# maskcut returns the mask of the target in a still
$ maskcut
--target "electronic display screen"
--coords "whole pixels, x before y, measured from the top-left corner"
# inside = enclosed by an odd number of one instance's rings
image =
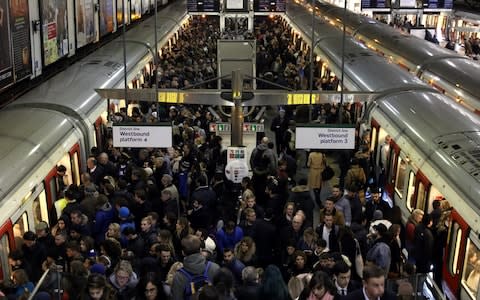
[[[286,0],[255,0],[254,3],[254,10],[257,12],[285,12],[286,10]]]
[[[188,0],[187,3],[187,8],[188,12],[219,12],[219,0]]]
[[[361,0],[361,8],[364,9],[389,9],[391,5],[389,4],[391,3],[390,0]]]

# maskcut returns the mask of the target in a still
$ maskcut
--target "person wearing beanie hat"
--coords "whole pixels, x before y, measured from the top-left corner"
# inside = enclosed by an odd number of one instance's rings
[[[100,263],[96,263],[90,267],[90,274],[96,274],[105,275],[106,271],[106,269],[104,265]]]
[[[126,207],[121,207],[119,210],[119,211],[118,215],[120,219],[127,219],[130,215],[130,210]]]

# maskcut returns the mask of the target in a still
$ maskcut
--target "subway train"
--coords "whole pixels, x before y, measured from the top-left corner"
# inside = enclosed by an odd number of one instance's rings
[[[0,111],[0,195],[0,265],[1,269],[0,276],[9,276],[8,252],[18,246],[18,240],[27,230],[34,230],[35,225],[42,221],[50,222],[48,213],[57,197],[56,166],[61,164],[67,168],[68,182],[79,184],[81,171],[86,169],[86,159],[92,146],[102,145],[107,113],[107,101],[96,94],[94,88],[110,88],[123,87],[124,79],[124,60],[122,43],[122,37],[119,37],[24,95]],[[151,67],[152,53],[145,45],[154,45],[154,21],[152,17],[126,32],[126,63],[129,85],[135,85],[139,79],[139,74],[144,74]],[[189,19],[185,10],[171,5],[160,10],[158,14],[162,21],[157,33],[159,49],[165,45],[172,45],[178,37],[178,30],[187,25]]]
[[[355,38],[374,50],[389,61],[393,62],[412,73],[438,90],[478,114],[480,110],[480,80],[480,66],[478,62],[449,50],[442,48],[435,44],[400,31],[388,25],[364,16],[347,11],[345,20],[346,31]],[[343,8],[321,1],[316,1],[316,13],[320,14],[330,23],[343,30]],[[304,15],[310,13],[310,1],[305,1]]]
[[[345,75],[347,85],[350,89],[356,84],[358,88],[376,93],[374,100],[366,104],[363,119],[363,124],[370,136],[370,147],[377,170],[380,164],[382,144],[387,135],[391,137],[386,170],[386,182],[384,198],[399,206],[404,222],[416,207],[431,213],[433,200],[442,199],[442,205],[447,215],[448,237],[442,269],[443,277],[443,290],[449,299],[480,299],[478,280],[473,283],[468,281],[472,268],[471,257],[480,257],[480,206],[478,202],[480,195],[480,121],[476,113],[452,101],[440,91],[432,88],[410,74],[410,78],[392,67],[393,63],[384,60],[377,62],[365,45],[347,36],[345,47],[345,71],[351,73]],[[314,37],[316,42],[315,51],[336,73],[341,59],[342,47],[341,43],[342,35],[327,26],[330,22],[316,18]],[[305,17],[305,8],[301,9],[298,4],[292,3],[287,6],[287,18],[296,31],[300,32],[306,43],[311,43],[311,18]]]

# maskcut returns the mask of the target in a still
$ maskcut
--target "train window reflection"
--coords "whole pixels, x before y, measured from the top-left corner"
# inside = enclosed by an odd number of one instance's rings
[[[407,164],[406,163],[403,159],[399,157],[397,160],[397,170],[396,175],[395,190],[398,194],[401,199],[403,196],[405,182],[406,176],[406,168]]]
[[[389,170],[388,178],[388,182],[391,183],[393,182],[394,178],[394,174],[396,165],[395,164],[395,159],[397,156],[393,148],[391,146],[389,150],[388,156],[387,156],[389,160],[388,165],[388,172]]]
[[[9,268],[8,259],[7,259],[9,252],[10,247],[9,244],[8,234],[4,234],[0,240],[0,258],[1,262],[0,267],[0,274],[2,274],[4,279],[8,277]]]
[[[34,223],[35,225],[42,221],[49,223],[46,196],[45,190],[43,190],[33,202],[32,207],[34,215]]]
[[[423,183],[424,182],[419,182],[419,184],[417,196],[416,207],[421,209],[424,210],[425,206],[426,195],[425,186]]]
[[[377,128],[375,127],[374,127],[372,129],[371,141],[370,146],[370,152],[373,152],[375,148],[377,132]]]
[[[66,167],[66,170],[65,175],[63,178],[63,179],[65,186],[68,186],[72,184],[73,183],[72,176],[72,170],[70,162],[70,157],[68,153],[67,152],[57,164],[57,166],[60,165],[62,165]]]
[[[414,207],[415,207],[414,202],[413,196],[415,191],[415,175],[413,171],[410,171],[408,177],[409,177],[408,182],[407,190],[406,205],[410,212],[413,211]]]
[[[464,265],[462,277],[462,282],[466,287],[466,289],[473,299],[477,293],[480,279],[480,249],[474,244],[469,239],[467,242],[466,254],[467,258]]]
[[[52,204],[53,203],[58,199],[57,196],[59,191],[57,189],[56,177],[51,177],[48,183],[48,184],[50,188],[52,200]]]
[[[78,185],[80,185],[80,173],[79,162],[79,158],[78,151],[73,154],[71,159],[72,167],[72,173],[75,180],[75,184]]]
[[[16,246],[19,247],[23,244],[23,234],[27,231],[29,230],[28,223],[28,217],[26,212],[24,212],[14,225],[13,228],[14,237]]]
[[[458,259],[461,243],[462,234],[462,230],[458,224],[459,223],[453,223],[450,236],[450,240],[448,244],[449,245],[450,245],[448,261],[448,269],[449,273],[453,276],[457,274],[458,274]]]

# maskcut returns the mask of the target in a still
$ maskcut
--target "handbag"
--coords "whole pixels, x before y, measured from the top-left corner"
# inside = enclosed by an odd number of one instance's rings
[[[355,240],[356,249],[355,256],[355,266],[357,274],[360,278],[363,278],[363,275],[364,263],[360,248],[359,243],[357,239],[353,239]]]
[[[330,167],[331,166],[325,165],[325,167],[321,174],[322,175],[322,179],[323,181],[327,181],[333,178],[334,174],[334,170]]]

